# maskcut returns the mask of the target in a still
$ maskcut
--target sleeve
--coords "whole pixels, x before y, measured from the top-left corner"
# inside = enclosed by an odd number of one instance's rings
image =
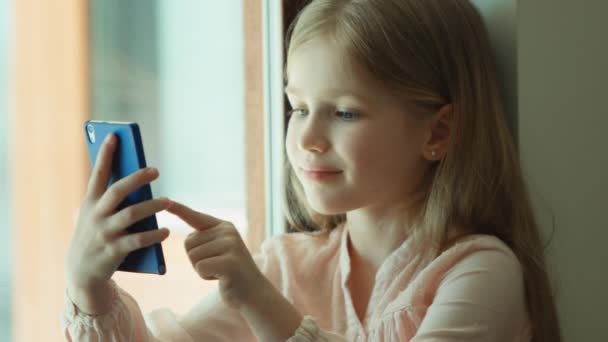
[[[331,332],[327,332],[320,329],[317,324],[314,318],[311,316],[306,315],[303,319],[301,325],[297,329],[294,335],[285,342],[346,342],[345,338],[337,334]]]
[[[136,301],[125,291],[120,288],[113,280],[109,280],[113,291],[112,300],[112,304],[108,312],[100,315],[90,315],[81,311],[72,301],[66,290],[65,297],[65,303],[61,323],[64,335],[67,341],[89,341],[93,342],[102,341],[164,341],[164,339],[152,335],[150,330],[148,330],[144,322],[144,318]],[[173,339],[176,341],[191,342],[193,341],[182,331],[179,339]],[[157,324],[159,325],[166,324],[168,329],[176,330],[167,320],[160,320]]]
[[[66,301],[62,318],[62,327],[66,341],[108,341],[112,342],[139,341],[159,342],[164,341],[178,342],[211,341],[254,341],[255,339],[248,326],[238,311],[224,305],[218,290],[215,290],[204,298],[186,315],[179,317],[170,310],[166,308],[155,310],[144,316],[141,311],[135,299],[111,280],[113,291],[113,302],[110,310],[102,315],[93,316],[80,311],[76,305],[72,302],[66,292]]]
[[[179,317],[167,308],[158,309],[144,316],[134,298],[111,280],[113,290],[113,301],[110,311],[102,315],[92,316],[82,312],[73,303],[66,294],[66,303],[62,318],[62,328],[67,341],[112,341],[138,341],[155,342],[160,341],[183,342],[206,341],[255,341],[255,336],[239,312],[225,305],[217,288],[195,305],[187,314]],[[272,238],[262,244],[261,252],[255,254],[253,258],[263,274],[277,286],[281,284],[281,270],[276,249],[280,239]],[[289,342],[321,341],[338,342],[346,341],[338,335],[320,330],[312,317],[306,316]]]
[[[499,250],[484,250],[469,255],[458,262],[446,273],[439,285],[434,298],[412,342],[485,341],[517,341],[524,332],[527,321],[523,275],[518,259],[514,254]]]
[[[79,310],[66,293],[64,309],[61,320],[62,330],[67,341],[112,341],[137,341],[154,342],[161,341],[182,342],[205,341],[255,341],[255,336],[239,312],[225,305],[217,288],[200,301],[186,314],[180,317],[167,308],[158,309],[144,315],[136,301],[131,295],[119,287],[114,281],[110,280],[113,290],[113,301],[110,311],[102,315],[92,316]],[[253,258],[260,271],[275,282],[279,277],[279,268],[274,257],[268,256],[276,253],[271,246],[275,245],[276,237],[263,241],[261,248],[261,252],[254,254]]]

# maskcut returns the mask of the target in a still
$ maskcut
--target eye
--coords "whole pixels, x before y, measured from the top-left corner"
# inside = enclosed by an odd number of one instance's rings
[[[294,114],[298,115],[302,115],[303,113],[301,112],[306,112],[306,110],[305,109],[295,108],[290,110],[286,113],[287,118],[288,117],[290,117]]]
[[[354,112],[346,111],[337,111],[336,114],[341,117],[346,121],[353,121],[359,118],[359,114]]]

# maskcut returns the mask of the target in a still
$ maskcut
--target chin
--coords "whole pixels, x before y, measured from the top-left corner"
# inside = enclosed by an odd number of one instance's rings
[[[336,215],[340,214],[341,212],[329,210],[320,210],[313,208],[314,211],[319,214],[327,216]]]

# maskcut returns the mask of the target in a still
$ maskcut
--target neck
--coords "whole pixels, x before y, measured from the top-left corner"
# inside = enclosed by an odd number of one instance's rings
[[[388,255],[404,242],[407,237],[406,229],[401,225],[385,226],[380,228],[374,227],[364,227],[351,225],[347,222],[346,226],[348,236],[349,248],[351,258],[359,264],[364,265],[370,268],[378,268]]]

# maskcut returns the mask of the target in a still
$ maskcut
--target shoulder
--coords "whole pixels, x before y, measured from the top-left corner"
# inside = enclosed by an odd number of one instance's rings
[[[496,236],[484,234],[472,234],[462,238],[457,241],[449,248],[442,253],[434,262],[439,265],[449,266],[450,269],[459,268],[466,268],[476,265],[484,265],[490,267],[508,267],[509,270],[517,273],[521,273],[521,266],[517,256],[507,244]]]
[[[508,245],[498,238],[494,236],[482,234],[474,234],[460,239],[429,264],[425,269],[424,283],[433,293],[426,292],[430,296],[465,297],[476,298],[476,302],[489,304],[495,302],[498,298],[512,300],[518,303],[523,301],[525,291],[524,286],[523,268],[518,258]],[[501,302],[502,308],[506,304]]]
[[[523,269],[517,257],[507,244],[494,236],[477,234],[462,238],[424,267],[416,281],[413,300],[419,309],[415,316],[420,326],[418,333],[424,335],[443,331],[454,337],[462,337],[461,333],[466,331],[468,336],[477,340],[497,340],[498,336],[507,337],[514,341],[525,332],[528,321]]]

